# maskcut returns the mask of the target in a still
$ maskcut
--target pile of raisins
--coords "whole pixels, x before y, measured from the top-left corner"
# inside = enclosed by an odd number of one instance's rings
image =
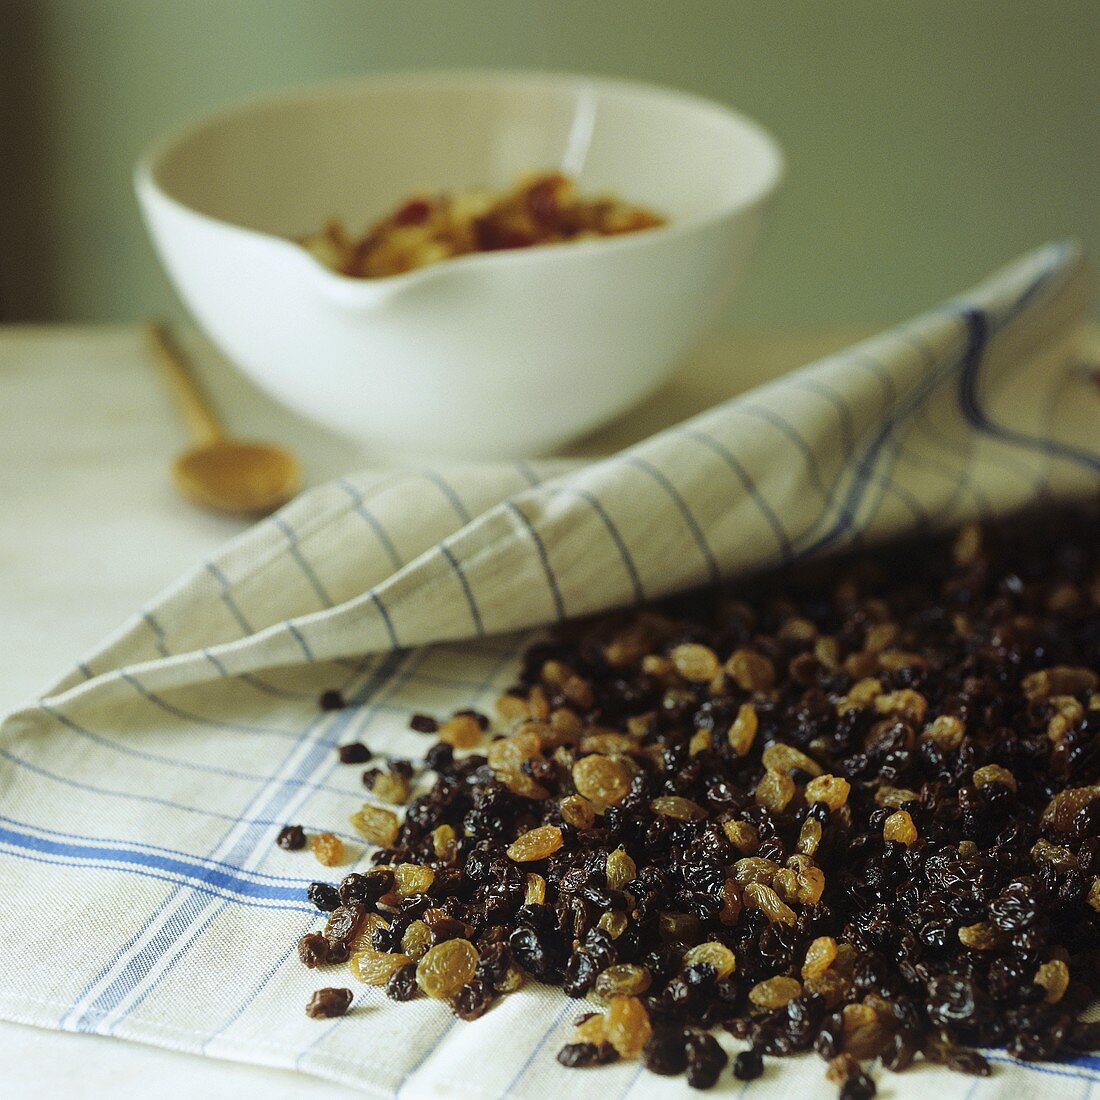
[[[727,590],[698,592],[638,611],[570,624],[526,652],[517,684],[499,699],[497,728],[471,710],[439,723],[418,714],[413,725],[436,736],[418,783],[403,763],[367,773],[372,798],[351,820],[375,850],[372,869],[309,890],[328,923],[300,941],[301,961],[312,968],[348,962],[354,977],[400,1001],[427,994],[471,1020],[532,978],[590,1002],[558,1058],[570,1067],[639,1058],[649,1070],[707,1089],[725,1072],[747,1081],[766,1071],[766,1058],[815,1051],[847,1100],[874,1095],[869,1062],[899,1072],[919,1057],[971,1075],[991,1072],[977,1047],[1002,1048],[1017,1059],[1046,1060],[1100,1048],[1100,1025],[1081,1018],[1100,990],[1100,544],[1094,514],[1050,514],[802,569]],[[746,1044],[729,1068],[713,1030],[722,1028]],[[317,1014],[344,1008],[344,995],[326,990]]]

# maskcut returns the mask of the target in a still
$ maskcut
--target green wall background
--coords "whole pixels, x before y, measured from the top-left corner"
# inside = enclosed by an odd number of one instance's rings
[[[130,190],[130,167],[144,143],[199,112],[265,89],[379,70],[468,65],[560,68],[662,81],[735,104],[773,129],[789,156],[789,175],[769,234],[729,322],[752,327],[877,323],[908,315],[1050,236],[1076,235],[1100,255],[1100,3],[1093,0],[622,0],[40,0],[0,0],[0,317],[11,320],[125,320],[180,310],[144,238]]]

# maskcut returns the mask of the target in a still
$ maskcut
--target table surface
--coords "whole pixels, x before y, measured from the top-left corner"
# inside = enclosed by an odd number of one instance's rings
[[[170,460],[186,443],[183,428],[155,371],[139,326],[0,326],[0,638],[6,643],[0,667],[0,713],[30,698],[175,578],[243,529],[245,523],[195,510],[175,495],[168,474]],[[136,1100],[152,1087],[159,1100],[205,1097],[332,1097],[353,1095],[346,1088],[287,1072],[216,1061],[93,1036],[56,1033],[0,1022],[0,1051],[5,1097],[33,1100],[80,1094]],[[726,335],[711,341],[682,368],[671,384],[620,420],[563,452],[578,457],[608,453],[767,379],[846,345],[863,333],[831,332]],[[310,485],[371,464],[371,454],[359,445],[335,437],[275,405],[222,360],[192,331],[182,339],[228,424],[243,435],[280,441],[297,451]]]

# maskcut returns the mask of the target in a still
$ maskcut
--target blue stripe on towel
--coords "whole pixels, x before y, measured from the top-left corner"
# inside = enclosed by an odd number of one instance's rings
[[[279,885],[259,881],[243,871],[234,871],[224,866],[212,865],[182,855],[172,856],[131,846],[57,839],[20,830],[6,824],[0,824],[0,844],[6,847],[9,853],[18,856],[25,853],[76,866],[84,864],[168,878],[172,882],[215,894],[228,900],[246,904],[268,903],[264,907],[309,911],[312,907],[304,900],[303,884]]]

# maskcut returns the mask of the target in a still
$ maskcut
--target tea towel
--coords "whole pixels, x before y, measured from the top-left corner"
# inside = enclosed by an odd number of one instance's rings
[[[605,460],[578,467],[536,463],[359,473],[311,491],[192,571],[0,729],[0,1016],[45,1027],[87,1031],[226,1058],[300,1069],[382,1096],[542,1097],[557,1089],[575,1096],[655,1097],[683,1093],[683,1082],[654,1077],[629,1062],[578,1073],[554,1061],[579,1007],[556,990],[529,985],[473,1024],[458,1023],[445,1005],[422,1000],[395,1006],[376,989],[362,989],[347,1017],[319,1023],[301,1011],[319,976],[299,966],[293,944],[319,921],[303,892],[318,870],[307,855],[277,849],[273,837],[289,821],[342,834],[353,852],[341,875],[366,864],[368,854],[345,823],[365,797],[356,770],[337,766],[334,745],[364,739],[377,751],[416,757],[427,743],[406,726],[410,712],[491,707],[533,631],[557,621],[903,534],[1004,513],[1035,501],[1094,498],[1100,488],[1100,386],[1074,353],[1074,336],[1089,304],[1089,278],[1078,248],[1057,243],[1026,257],[972,291],[905,325],[739,397]],[[1086,1097],[1100,1076],[1100,1057],[1029,1067],[994,1053],[995,1075],[970,1080],[927,1065],[887,1080],[895,1095]],[[761,1098],[811,1095],[822,1088],[820,1062],[798,1058],[776,1066],[750,1086],[726,1076],[717,1094],[746,1091]],[[340,688],[352,706],[324,714],[315,701],[323,688]]]

